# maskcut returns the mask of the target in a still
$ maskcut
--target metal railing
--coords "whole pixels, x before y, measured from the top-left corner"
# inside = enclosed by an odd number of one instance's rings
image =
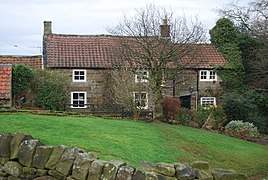
[[[132,113],[130,109],[123,106],[119,104],[111,103],[104,103],[102,104],[84,104],[82,105],[86,107],[84,108],[80,108],[76,107],[74,108],[72,107],[76,104],[66,104],[65,109],[67,111],[74,111],[86,114],[91,114],[97,116],[113,117],[130,118],[132,117]],[[153,118],[153,112],[150,110],[142,110],[140,114],[140,119],[147,120],[152,120]]]

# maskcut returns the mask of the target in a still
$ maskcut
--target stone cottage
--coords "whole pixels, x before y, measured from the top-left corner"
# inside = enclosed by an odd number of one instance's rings
[[[51,22],[46,20],[44,23],[43,48],[43,59],[45,67],[54,70],[59,70],[64,72],[68,75],[70,83],[69,92],[69,104],[66,106],[73,111],[89,111],[90,106],[93,104],[103,103],[105,95],[105,74],[114,68],[114,63],[117,59],[118,38],[129,38],[123,37],[107,35],[78,35],[58,34],[52,33]],[[192,46],[200,49],[197,55],[183,57],[180,61],[184,66],[184,70],[177,73],[175,80],[163,80],[163,96],[172,96],[180,98],[184,107],[193,108],[199,104],[204,105],[217,105],[217,97],[221,94],[220,79],[215,70],[216,66],[224,65],[226,61],[216,48],[210,44],[200,44]],[[133,92],[133,101],[140,101],[144,109],[148,109],[152,108],[148,92],[137,93]],[[150,75],[144,70],[142,77],[134,76],[133,80],[140,78],[146,82],[146,77]]]

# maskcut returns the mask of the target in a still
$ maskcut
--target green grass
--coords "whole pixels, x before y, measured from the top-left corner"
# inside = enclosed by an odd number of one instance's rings
[[[209,162],[213,167],[230,168],[234,169],[240,172],[246,173],[251,176],[261,175],[262,176],[268,176],[268,147],[210,132],[186,127],[157,123],[152,123],[136,122],[128,120],[102,119],[103,118],[89,117],[66,116],[62,117],[26,114],[2,114],[0,116],[0,132],[9,132],[11,133],[19,131],[30,134],[35,138],[47,145],[60,145],[75,146],[94,153],[100,158],[105,160],[118,159],[123,160],[130,165],[138,166],[142,160],[149,161],[154,163],[161,162],[175,163],[176,162],[184,162],[189,163],[195,160],[204,160]]]

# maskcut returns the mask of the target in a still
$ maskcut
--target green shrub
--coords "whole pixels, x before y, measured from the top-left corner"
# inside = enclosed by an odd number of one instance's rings
[[[186,108],[181,108],[181,109],[178,115],[176,116],[176,120],[181,124],[186,126],[190,126],[189,125],[193,118],[192,119],[192,115],[191,110],[190,110]]]
[[[238,119],[242,120],[246,122],[251,122],[255,124],[262,133],[268,133],[268,96],[264,94],[259,93],[256,91],[249,89],[248,90],[242,93],[236,92],[229,93],[224,96],[223,99],[223,107],[224,111],[226,114],[227,118],[227,122],[232,120],[234,119]]]
[[[262,116],[256,116],[254,117],[249,117],[248,116],[247,121],[252,123],[258,128],[259,132],[263,133],[268,134],[268,117]]]
[[[257,108],[258,107],[254,104],[253,99],[249,99],[247,96],[239,94],[240,93],[228,93],[230,94],[226,94],[224,97],[223,107],[228,119],[230,120],[235,119],[239,119],[244,120],[252,114]],[[249,110],[250,108],[250,112]]]
[[[252,123],[246,122],[244,122],[240,120],[234,120],[230,122],[225,126],[225,129],[227,132],[228,133],[235,136],[240,136],[245,138],[250,137],[258,137],[260,135],[258,131],[256,126]]]
[[[22,102],[21,100],[25,101],[27,100],[26,96],[29,90],[30,90],[31,84],[33,80],[34,76],[33,70],[30,68],[24,65],[14,65],[12,69],[12,90],[13,100],[16,106],[20,106]]]
[[[45,109],[54,110],[64,110],[68,95],[67,92],[67,86],[68,88],[67,80],[66,76],[61,73],[55,71],[43,70],[36,70],[35,73],[35,77],[33,87],[35,94],[36,97],[35,102],[36,106],[40,107],[44,107]]]
[[[228,122],[227,117],[222,106],[218,106],[220,107],[214,107],[212,110],[212,116],[215,121],[213,125],[213,129],[222,129],[222,127],[224,127]]]
[[[213,108],[203,107],[204,106],[199,106],[197,112],[196,110],[193,114],[193,121],[199,125],[199,127],[202,127],[206,121],[213,110]]]

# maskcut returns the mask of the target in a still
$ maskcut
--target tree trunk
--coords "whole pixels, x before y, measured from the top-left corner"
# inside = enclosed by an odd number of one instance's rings
[[[163,107],[162,109],[163,102],[163,98],[161,90],[159,90],[156,95],[155,106],[154,120],[164,121],[163,120]]]
[[[141,111],[137,109],[133,109],[132,111],[133,115],[132,113],[133,119],[136,120],[134,121],[139,120],[140,112]]]

